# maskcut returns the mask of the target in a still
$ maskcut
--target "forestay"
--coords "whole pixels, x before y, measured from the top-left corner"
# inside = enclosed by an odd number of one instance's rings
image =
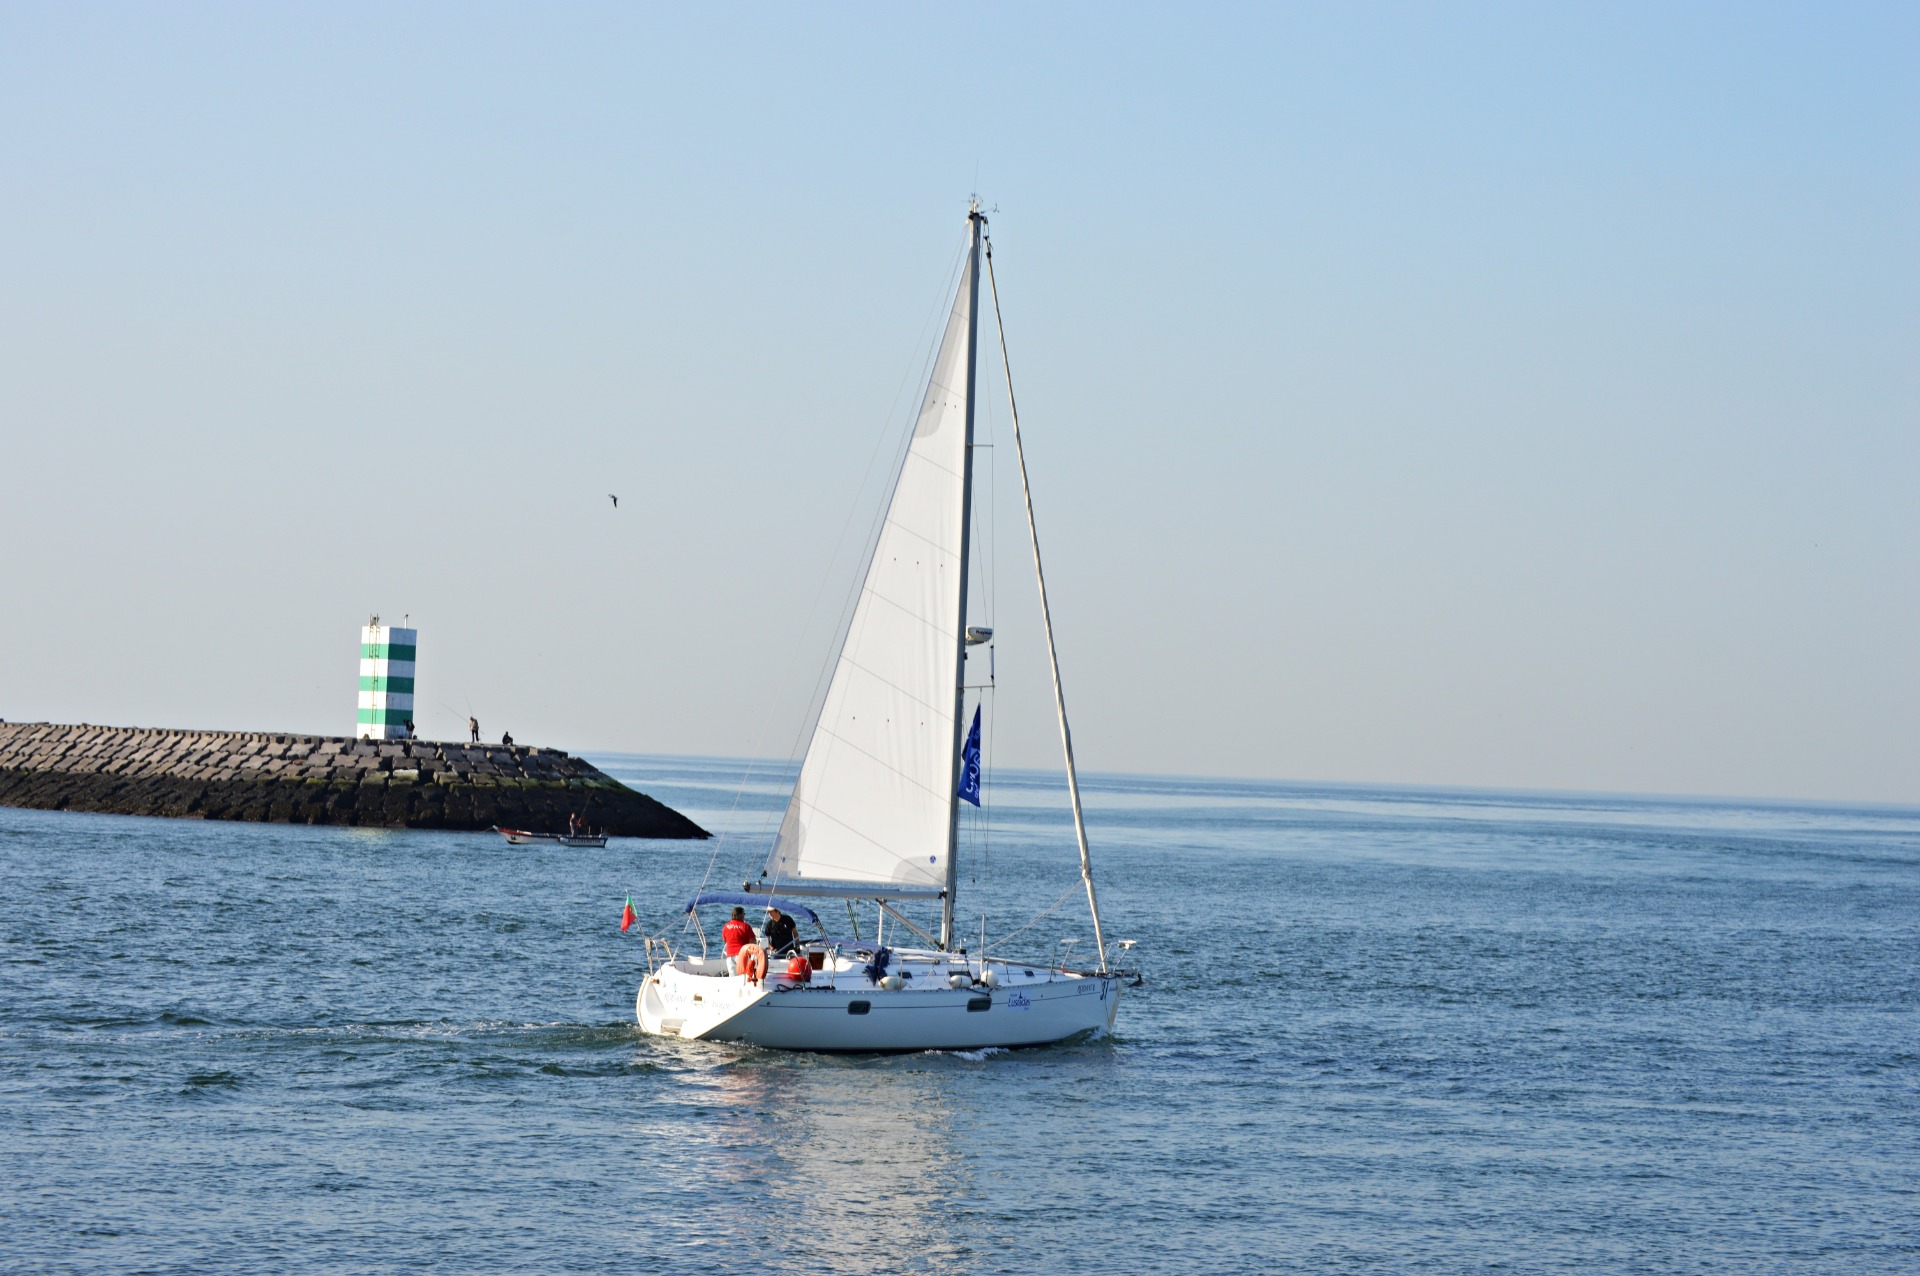
[[[966,425],[973,264],[969,261],[962,276],[917,422],[796,787],[766,865],[765,876],[777,883],[816,880],[945,889],[956,762],[955,691],[959,676],[967,446]]]

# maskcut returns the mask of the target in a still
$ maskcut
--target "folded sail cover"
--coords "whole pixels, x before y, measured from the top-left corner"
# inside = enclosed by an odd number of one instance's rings
[[[766,876],[777,880],[896,884],[944,888],[955,774],[954,707],[960,644],[960,566],[966,451],[965,431],[971,264],[963,272],[926,395],[794,793],[767,863]]]

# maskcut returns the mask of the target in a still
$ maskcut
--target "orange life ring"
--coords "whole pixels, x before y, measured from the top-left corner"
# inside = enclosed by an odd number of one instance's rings
[[[753,984],[758,984],[764,979],[767,969],[767,961],[766,950],[759,944],[747,944],[740,948],[736,956],[738,970]]]

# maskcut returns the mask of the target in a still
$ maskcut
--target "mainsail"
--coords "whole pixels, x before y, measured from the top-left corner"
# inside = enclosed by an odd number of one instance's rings
[[[919,892],[946,889],[956,776],[956,689],[959,679],[968,462],[967,403],[975,269],[972,258],[963,271],[929,384],[825,700],[764,874],[780,882],[819,880],[855,884],[890,884]]]

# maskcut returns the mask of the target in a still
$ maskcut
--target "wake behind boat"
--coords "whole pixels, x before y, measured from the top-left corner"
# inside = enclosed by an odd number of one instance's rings
[[[967,684],[967,650],[994,641],[990,624],[967,624],[974,466],[978,314],[983,245],[990,284],[993,263],[978,202],[969,207],[969,248],[930,378],[824,701],[786,813],[760,874],[737,895],[699,893],[684,909],[698,929],[700,954],[680,953],[662,936],[647,939],[649,971],[636,996],[636,1018],[647,1033],[810,1051],[894,1051],[1038,1045],[1112,1027],[1123,973],[1111,967],[1098,905],[1009,372],[1008,401],[1031,539],[1084,887],[1099,961],[1090,970],[966,951],[954,929],[960,803],[981,804],[981,686]],[[820,933],[808,941],[769,926],[768,945],[727,937],[727,954],[710,953],[697,909],[721,903],[765,905],[811,919]],[[804,900],[845,901],[853,937],[829,937]],[[861,942],[855,904],[872,909],[873,940]],[[888,927],[925,946],[890,947],[882,941]],[[968,730],[969,690],[977,695]]]

